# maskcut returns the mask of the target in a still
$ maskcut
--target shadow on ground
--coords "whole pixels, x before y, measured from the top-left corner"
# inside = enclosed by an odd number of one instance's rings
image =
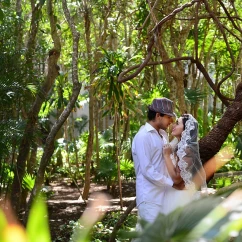
[[[51,242],[61,242],[63,241],[68,242],[70,238],[72,230],[71,230],[73,222],[77,221],[81,216],[87,205],[82,199],[81,196],[82,189],[79,190],[75,185],[71,184],[68,179],[62,179],[64,180],[52,182],[48,188],[50,195],[47,201],[48,207],[49,219],[49,223],[51,235]],[[91,184],[90,195],[88,203],[96,198],[95,196],[96,192],[101,192],[109,195],[110,199],[110,205],[107,209],[107,212],[120,210],[120,201],[118,188],[117,187],[111,195],[106,186],[98,184]],[[128,205],[134,200],[135,196],[135,182],[128,182],[124,181],[122,185],[123,209],[125,210]]]

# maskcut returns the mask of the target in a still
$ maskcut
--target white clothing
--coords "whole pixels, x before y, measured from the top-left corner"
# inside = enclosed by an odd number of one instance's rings
[[[184,206],[191,202],[191,201],[195,199],[195,193],[197,193],[196,191],[192,190],[179,190],[175,189],[172,187],[167,187],[165,193],[163,200],[163,205],[161,209],[161,212],[164,214],[168,214],[176,209],[176,208]]]
[[[152,223],[156,218],[161,211],[162,209],[162,205],[158,205],[153,203],[146,202],[142,202],[138,207],[138,217],[139,217],[147,221],[148,222]]]
[[[136,199],[138,210],[139,206],[142,202],[152,203],[158,205],[162,205],[164,195],[164,191],[166,186],[172,186],[173,182],[166,172],[166,168],[162,150],[163,145],[167,142],[167,136],[165,131],[161,130],[159,135],[156,129],[152,127],[148,122],[145,125],[141,127],[137,134],[136,134],[132,143],[132,152],[134,163],[136,175]],[[162,135],[163,137],[159,136]]]
[[[146,202],[142,202],[138,207],[138,223],[136,224],[136,228],[135,230],[139,232],[142,232],[142,228],[139,222],[140,218],[144,219],[145,220],[150,223],[154,222],[154,221],[160,212],[161,214],[162,206],[163,205],[159,205],[152,203]],[[130,241],[135,242],[139,242],[140,240],[138,237],[137,239],[133,239]]]
[[[194,189],[188,189],[184,188],[184,190],[179,190],[175,189],[172,187],[166,187],[165,194],[163,200],[163,205],[161,211],[162,213],[167,215],[168,214],[175,210],[176,208],[184,206],[191,202],[193,200],[199,197],[199,192]],[[174,156],[172,153],[171,158],[171,159],[174,165],[176,165],[176,162],[174,158]],[[169,174],[167,168],[166,169],[167,174]]]

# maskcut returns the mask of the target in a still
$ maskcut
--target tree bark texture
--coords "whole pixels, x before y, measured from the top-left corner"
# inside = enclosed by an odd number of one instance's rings
[[[236,124],[238,122],[242,119],[242,82],[240,83],[239,83],[236,90],[235,99],[227,108],[222,117],[208,134],[199,141],[200,152],[200,156],[203,164],[206,164],[212,157],[218,153],[221,147],[228,136],[229,135]],[[210,173],[214,173],[216,168],[216,164],[213,163],[216,161],[212,161],[211,168],[211,169],[215,169]],[[211,176],[207,177],[208,182],[212,177],[213,176]]]
[[[94,95],[94,91],[92,85],[90,85],[89,96],[89,132],[87,148],[86,152],[85,173],[85,180],[83,192],[82,197],[85,200],[89,199],[88,198],[90,186],[90,173],[92,157],[93,150],[94,132],[94,105],[95,107],[94,99],[95,101]],[[89,67],[90,79],[90,84],[92,84],[93,80],[92,67],[93,69],[92,62],[91,51],[92,51],[91,47],[90,24],[91,24],[90,17],[90,8],[89,10],[86,0],[85,2],[84,10],[85,30],[85,39],[88,56]]]
[[[41,159],[34,187],[31,194],[25,216],[25,223],[26,223],[28,216],[30,208],[34,199],[39,192],[44,181],[44,176],[46,168],[53,154],[54,150],[54,144],[55,138],[58,132],[61,128],[69,116],[74,107],[80,92],[81,87],[81,83],[79,83],[78,78],[78,47],[80,36],[79,32],[76,31],[75,26],[72,20],[65,0],[62,0],[62,4],[66,19],[72,32],[73,43],[72,66],[72,80],[73,84],[72,93],[70,100],[68,104],[62,113],[56,121],[52,127],[50,132],[46,140],[46,142],[43,155]],[[51,25],[52,29],[56,27]],[[52,71],[50,75],[52,78]],[[54,30],[52,33],[56,33]],[[57,45],[61,42],[58,42],[57,44]],[[52,39],[55,40],[55,38]]]
[[[12,205],[16,212],[18,212],[20,203],[21,195],[22,187],[21,189],[23,177],[25,173],[26,163],[30,148],[33,138],[33,136],[38,118],[38,114],[43,103],[48,93],[52,87],[55,79],[58,75],[57,62],[59,58],[60,52],[55,51],[49,56],[48,63],[48,73],[45,81],[40,92],[39,92],[33,105],[28,115],[28,118],[23,137],[20,146],[19,150],[19,154],[17,158],[17,162],[14,174],[14,178],[12,188],[11,199]]]

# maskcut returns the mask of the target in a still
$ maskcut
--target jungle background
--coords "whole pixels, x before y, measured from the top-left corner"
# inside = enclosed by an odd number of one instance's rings
[[[111,209],[93,230],[91,241],[111,241],[113,229],[127,207],[132,209],[135,192],[135,176],[131,153],[131,141],[141,125],[145,124],[147,105],[156,97],[167,97],[174,101],[177,116],[187,112],[192,114],[198,120],[200,129],[200,155],[207,173],[207,181],[210,187],[216,190],[235,185],[240,186],[242,166],[241,122],[242,114],[242,85],[241,81],[242,61],[242,12],[240,0],[195,0],[189,1],[137,0],[133,1],[121,0],[29,0],[0,0],[0,7],[0,157],[0,190],[1,202],[9,201],[15,223],[26,225],[28,221],[34,221],[31,216],[31,208],[37,199],[39,193],[46,194],[47,206],[50,216],[51,241],[62,241],[75,240],[71,236],[79,218],[89,202],[94,191],[103,191],[111,196],[110,200],[115,199],[116,206],[115,213]],[[123,225],[126,230],[135,227],[136,215],[134,209],[125,219]],[[69,198],[78,202],[68,206],[60,201]],[[69,214],[65,209],[64,216],[58,221],[62,207],[70,208]],[[82,113],[83,106],[88,107],[88,113]],[[196,215],[197,222],[202,218]]]

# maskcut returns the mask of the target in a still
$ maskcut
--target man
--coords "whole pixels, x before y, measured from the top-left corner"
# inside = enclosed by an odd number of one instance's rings
[[[142,126],[134,138],[132,145],[132,153],[135,167],[136,177],[136,203],[138,210],[138,214],[140,218],[152,223],[162,209],[162,203],[166,186],[172,186],[177,189],[182,189],[184,186],[174,184],[172,180],[169,176],[166,170],[165,163],[162,152],[164,144],[168,142],[166,130],[173,121],[176,116],[173,111],[173,102],[166,98],[156,98],[148,108],[148,112],[147,114],[148,120],[144,126]]]

